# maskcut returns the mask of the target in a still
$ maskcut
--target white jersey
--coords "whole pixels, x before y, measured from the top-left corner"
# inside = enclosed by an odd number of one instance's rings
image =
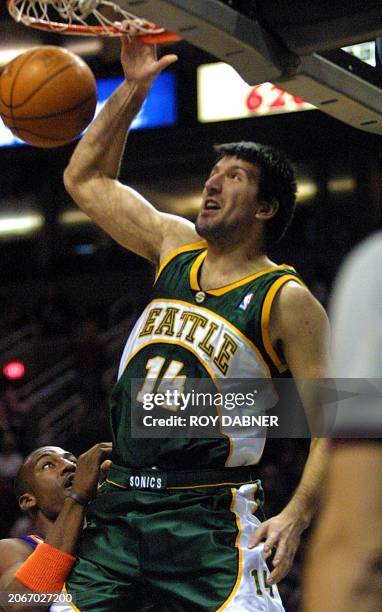
[[[336,283],[332,299],[331,313],[333,332],[332,339],[333,377],[337,379],[337,388],[352,397],[340,397],[337,407],[336,431],[351,431],[354,437],[361,433],[363,437],[373,437],[374,433],[382,432],[382,385],[381,381],[382,361],[382,232],[378,232],[363,242],[350,254],[341,270]]]

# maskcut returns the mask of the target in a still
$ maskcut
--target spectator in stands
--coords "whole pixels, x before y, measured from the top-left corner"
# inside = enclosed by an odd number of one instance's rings
[[[78,338],[74,345],[74,355],[77,378],[78,390],[81,396],[84,406],[85,411],[83,422],[86,423],[86,438],[89,443],[98,441],[103,429],[106,412],[104,408],[105,394],[103,383],[103,377],[107,361],[106,351],[102,342],[96,318],[90,316],[81,323],[78,334]]]
[[[31,406],[26,402],[19,400],[16,391],[12,385],[8,382],[5,386],[0,399],[0,429],[4,431],[12,431],[16,438],[21,452],[25,454],[30,451],[29,423],[28,416],[31,410]]]
[[[52,281],[47,285],[46,295],[38,307],[37,320],[40,325],[41,333],[44,336],[67,335],[71,333],[72,325],[72,312],[68,301],[64,295],[57,287],[56,283]]]
[[[27,314],[24,312],[21,304],[13,299],[8,298],[3,306],[3,315],[0,321],[0,335],[2,338],[7,335],[17,331],[23,327],[31,323],[31,321]]]
[[[23,461],[23,457],[17,446],[16,438],[10,429],[9,431],[4,431],[2,435],[0,450],[0,479],[5,479],[11,481],[15,478],[18,471]]]
[[[13,488],[13,481],[23,461],[23,457],[18,448],[16,438],[11,430],[6,430],[1,433],[0,440],[0,495],[1,501],[0,524],[0,533],[6,534],[13,522],[17,511],[17,506],[14,499]]]

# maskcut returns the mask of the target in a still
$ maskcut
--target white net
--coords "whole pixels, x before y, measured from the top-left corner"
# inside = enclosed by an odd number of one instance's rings
[[[21,22],[30,27],[40,27],[64,33],[75,33],[76,29],[85,28],[90,35],[92,28],[96,34],[108,34],[112,35],[121,34],[129,35],[132,31],[133,35],[146,34],[160,34],[164,32],[163,28],[155,26],[146,20],[138,17],[120,7],[115,3],[108,0],[10,0],[8,7],[9,12],[15,21]],[[106,8],[115,14],[115,18],[108,17],[99,9]],[[89,17],[97,25],[89,24]]]

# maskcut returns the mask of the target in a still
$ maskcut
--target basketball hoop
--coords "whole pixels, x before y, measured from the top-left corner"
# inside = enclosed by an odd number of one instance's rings
[[[174,42],[182,39],[179,35],[169,32],[162,28],[119,7],[116,3],[109,0],[6,0],[9,13],[16,22],[22,23],[28,27],[63,34],[94,36],[117,36],[126,35],[131,37],[138,36],[145,42],[151,44]],[[109,18],[99,9],[106,7],[115,13],[115,19]]]

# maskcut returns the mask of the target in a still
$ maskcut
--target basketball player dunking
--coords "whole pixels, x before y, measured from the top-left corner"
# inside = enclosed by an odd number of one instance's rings
[[[143,102],[155,77],[178,58],[170,54],[157,61],[154,48],[138,41],[122,43],[122,63],[126,79],[105,106],[76,149],[64,176],[67,189],[81,208],[120,244],[151,261],[158,271],[152,299],[135,326],[123,353],[118,382],[111,397],[111,417],[113,432],[113,461],[107,482],[88,511],[88,523],[79,548],[79,558],[69,580],[68,589],[75,594],[80,610],[174,610],[283,610],[276,585],[290,569],[303,530],[309,525],[320,490],[326,452],[324,441],[314,441],[299,487],[282,513],[261,524],[253,515],[258,487],[253,473],[263,451],[264,439],[193,439],[136,439],[131,433],[130,411],[139,409],[139,397],[131,392],[131,379],[154,380],[225,379],[244,376],[264,380],[264,388],[271,387],[271,377],[289,370],[296,379],[323,376],[326,351],[327,318],[323,310],[291,267],[273,263],[266,255],[267,244],[280,239],[293,215],[296,186],[293,171],[288,161],[276,150],[250,143],[223,145],[203,189],[201,207],[195,226],[184,219],[156,211],[143,197],[117,180],[127,130]],[[270,575],[264,560],[274,546],[275,552]]]

